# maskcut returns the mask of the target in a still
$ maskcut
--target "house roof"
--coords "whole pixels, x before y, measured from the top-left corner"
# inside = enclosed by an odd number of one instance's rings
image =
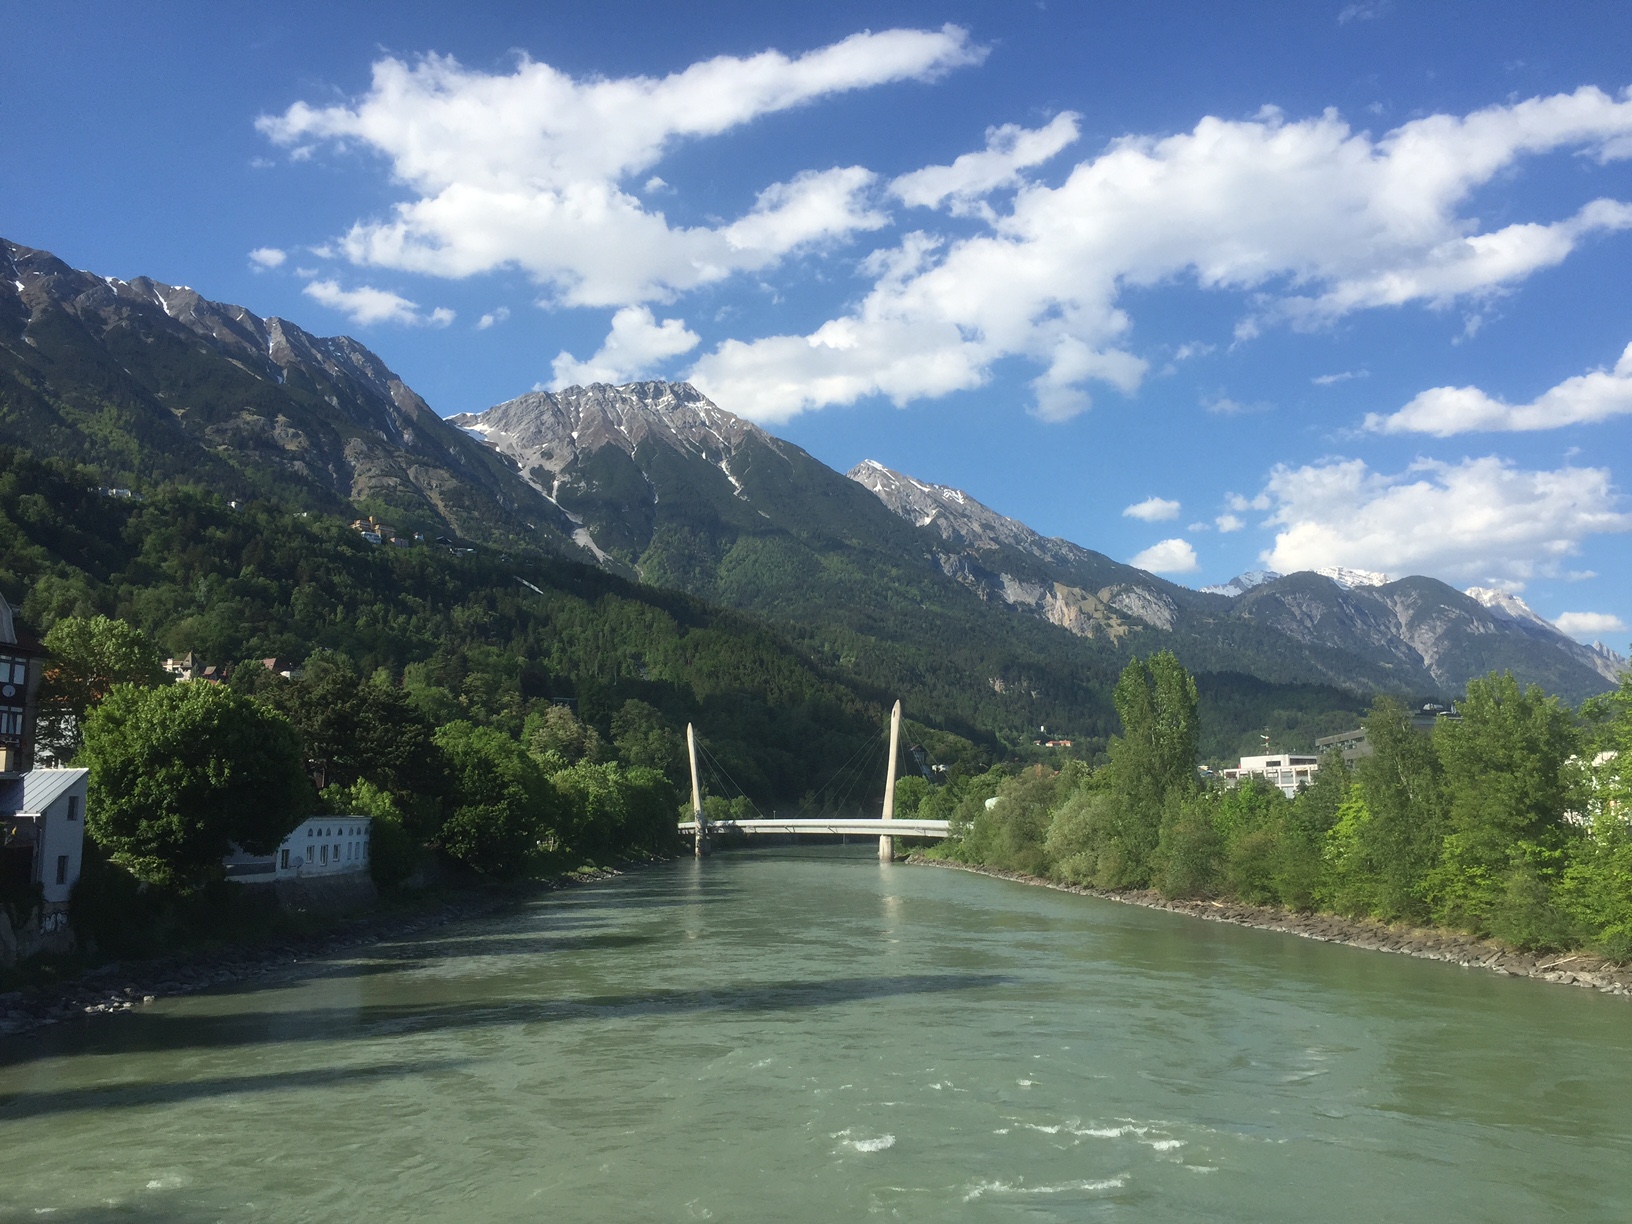
[[[42,812],[88,775],[88,770],[83,768],[68,768],[64,769],[35,769],[23,776],[21,802],[17,809],[26,812]]]
[[[0,594],[0,644],[16,644],[16,635],[12,610],[2,594]]]

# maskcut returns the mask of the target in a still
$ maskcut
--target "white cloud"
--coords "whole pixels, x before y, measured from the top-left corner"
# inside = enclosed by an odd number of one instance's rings
[[[858,230],[876,230],[889,223],[887,215],[863,205],[862,196],[877,177],[860,166],[803,173],[790,182],[775,184],[760,193],[752,212],[720,231],[728,247],[735,252],[761,252],[773,258],[813,241],[837,238]]]
[[[1165,521],[1175,519],[1181,510],[1181,502],[1153,496],[1140,502],[1127,506],[1122,512],[1123,516],[1134,518],[1147,522]]]
[[[1369,377],[1369,370],[1350,370],[1330,374],[1312,377],[1311,384],[1322,387],[1335,385],[1347,381]]]
[[[1457,582],[1518,588],[1537,574],[1554,574],[1591,534],[1632,531],[1632,513],[1626,512],[1605,468],[1566,467],[1555,471],[1524,471],[1496,457],[1468,458],[1457,464],[1422,460],[1397,475],[1372,472],[1362,460],[1332,459],[1297,468],[1278,466],[1270,473],[1264,495],[1274,509],[1268,521],[1280,527],[1273,547],[1260,555],[1266,567],[1283,573],[1336,566],[1409,574],[1420,573]]]
[[[1224,416],[1234,416],[1263,413],[1273,410],[1273,405],[1266,401],[1243,402],[1224,396],[1220,396],[1212,399],[1203,401],[1202,405],[1209,414]]]
[[[1193,572],[1199,568],[1196,552],[1189,542],[1181,538],[1173,538],[1158,542],[1139,553],[1129,561],[1130,565],[1153,573],[1180,574]]]
[[[1606,634],[1627,632],[1629,627],[1621,617],[1615,614],[1594,612],[1564,612],[1555,619],[1554,624],[1566,635],[1583,640],[1598,638]]]
[[[935,208],[946,202],[953,214],[966,215],[976,212],[991,215],[980,203],[996,190],[1016,186],[1020,181],[1020,171],[1048,161],[1079,137],[1078,115],[1064,111],[1041,129],[1025,129],[1013,123],[987,129],[985,150],[961,155],[951,165],[929,166],[896,178],[888,187],[891,193],[910,206]]]
[[[454,311],[439,307],[426,316],[415,303],[393,292],[368,286],[348,290],[342,288],[336,280],[328,279],[309,282],[302,291],[321,303],[345,314],[355,323],[366,326],[382,323],[406,325],[428,324],[434,326],[447,326],[455,317]]]
[[[1438,387],[1423,391],[1393,415],[1368,414],[1364,422],[1367,429],[1385,433],[1424,433],[1442,437],[1473,431],[1535,431],[1583,423],[1594,423],[1632,412],[1632,345],[1628,345],[1612,370],[1599,369],[1566,379],[1526,404],[1510,404],[1475,387]]]
[[[1218,515],[1214,522],[1221,533],[1228,533],[1240,530],[1245,526],[1244,520],[1232,512]]]
[[[1334,112],[1290,122],[1271,108],[1248,120],[1204,118],[1190,131],[1164,137],[1128,136],[1076,167],[1058,187],[1022,181],[1005,213],[989,215],[985,231],[951,241],[915,233],[873,261],[879,280],[852,313],[832,320],[808,335],[727,341],[699,360],[691,376],[715,398],[766,421],[782,420],[803,410],[880,393],[898,403],[982,385],[996,360],[1019,355],[1045,367],[1033,384],[1038,416],[1060,420],[1088,407],[1087,382],[1106,382],[1128,394],[1140,385],[1147,363],[1126,348],[1132,323],[1122,304],[1124,291],[1184,279],[1203,289],[1252,293],[1255,313],[1236,328],[1244,342],[1274,323],[1316,328],[1354,311],[1416,303],[1443,307],[1459,301],[1482,301],[1559,262],[1592,234],[1632,227],[1632,206],[1607,199],[1592,201],[1560,221],[1514,223],[1486,232],[1466,210],[1474,193],[1527,156],[1581,148],[1603,158],[1632,155],[1632,98],[1585,89],[1457,115],[1438,114],[1414,120],[1379,137],[1353,130]],[[982,184],[975,162],[961,180],[942,166],[943,180],[898,178],[951,208],[961,198],[948,183]]]
[[[281,249],[272,247],[262,247],[249,251],[249,258],[256,271],[274,269],[284,264],[288,257],[287,252]]]
[[[552,391],[569,386],[597,383],[623,384],[648,373],[668,359],[689,351],[699,343],[699,337],[688,329],[682,319],[665,319],[659,324],[647,307],[630,306],[618,311],[613,317],[610,332],[599,350],[586,361],[579,361],[563,350],[554,360]]]
[[[505,321],[510,317],[509,307],[501,305],[494,310],[483,314],[479,319],[476,325],[476,330],[485,330]]]
[[[371,89],[360,100],[318,108],[302,102],[256,121],[258,129],[280,146],[318,140],[382,153],[416,197],[398,204],[392,219],[358,221],[342,241],[353,262],[459,277],[511,265],[527,270],[568,304],[618,306],[656,299],[770,264],[798,245],[856,228],[875,228],[883,219],[853,198],[873,177],[855,167],[803,175],[763,193],[754,211],[733,226],[674,228],[621,185],[650,170],[680,140],[715,136],[764,116],[836,94],[896,81],[932,79],[985,57],[961,28],[902,30],[860,33],[794,58],[772,50],[748,57],[718,56],[662,78],[576,78],[524,57],[508,75],[465,69],[450,57],[430,55],[411,65],[392,57],[375,62]]]

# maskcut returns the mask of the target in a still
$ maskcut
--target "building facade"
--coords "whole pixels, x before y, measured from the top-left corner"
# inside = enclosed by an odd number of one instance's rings
[[[1221,776],[1231,787],[1247,777],[1257,777],[1278,788],[1290,798],[1296,795],[1300,787],[1311,784],[1319,768],[1319,757],[1312,755],[1273,753],[1252,757],[1243,757],[1236,768],[1221,770]]]
[[[368,872],[371,817],[325,815],[308,818],[289,834],[272,855],[253,855],[239,851],[222,860],[227,878],[240,883],[274,883],[278,881],[340,876]]]
[[[73,945],[67,905],[81,872],[88,771],[84,769],[35,769],[34,760],[38,694],[47,652],[18,625],[8,602],[0,594],[0,892],[10,904],[11,914],[0,912],[0,963],[7,963],[39,951],[68,951]],[[13,916],[23,927],[13,930]]]

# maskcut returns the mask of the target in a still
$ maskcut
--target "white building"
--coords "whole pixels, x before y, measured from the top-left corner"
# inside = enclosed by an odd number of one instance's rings
[[[306,879],[337,876],[368,871],[371,817],[326,815],[308,818],[287,836],[272,855],[260,856],[238,851],[223,860],[227,878],[242,883],[267,883],[279,880]]]
[[[1295,796],[1299,786],[1311,784],[1319,768],[1319,756],[1274,753],[1241,758],[1237,768],[1220,771],[1228,786],[1248,777],[1258,777],[1277,787],[1290,798]]]
[[[30,881],[42,885],[46,922],[64,910],[81,872],[87,769],[34,769],[13,780],[0,782],[0,817],[7,870],[27,871]]]

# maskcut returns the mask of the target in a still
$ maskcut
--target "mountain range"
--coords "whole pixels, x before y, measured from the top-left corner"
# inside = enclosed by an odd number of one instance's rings
[[[961,493],[867,461],[846,475],[710,401],[688,384],[651,382],[531,392],[484,411],[443,420],[372,352],[348,337],[318,338],[295,325],[144,278],[127,282],[74,270],[47,253],[0,241],[0,442],[96,466],[110,483],[192,481],[227,495],[270,498],[324,512],[386,515],[399,525],[505,549],[537,549],[768,618],[821,665],[903,696],[950,729],[1021,739],[1043,725],[1091,739],[1114,730],[1108,690],[1128,655],[1168,647],[1202,676],[1202,689],[1256,721],[1274,709],[1331,710],[1330,721],[1350,721],[1367,691],[1454,697],[1470,678],[1500,667],[1573,701],[1612,686],[1619,659],[1573,642],[1510,596],[1457,590],[1432,578],[1353,574],[1245,575],[1222,588],[1194,591],[1065,540],[1046,537]]]

